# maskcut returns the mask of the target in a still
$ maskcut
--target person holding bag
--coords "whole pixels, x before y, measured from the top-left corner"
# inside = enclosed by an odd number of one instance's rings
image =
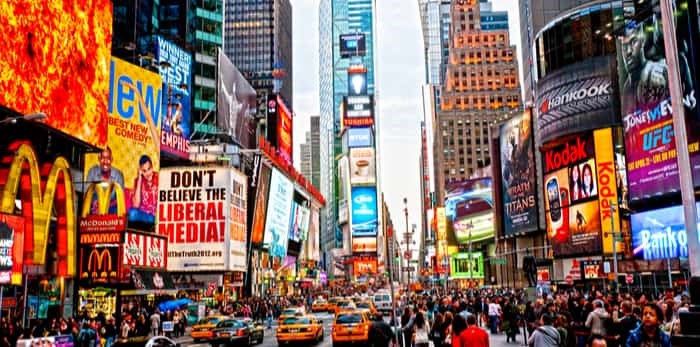
[[[414,347],[428,347],[430,342],[429,335],[430,328],[428,323],[425,319],[423,312],[422,313],[420,310],[415,313],[417,314],[413,323],[414,343]]]

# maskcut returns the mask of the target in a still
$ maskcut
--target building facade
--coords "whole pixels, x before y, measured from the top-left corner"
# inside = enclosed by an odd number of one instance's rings
[[[321,173],[320,161],[321,159],[320,150],[320,146],[321,142],[320,139],[321,133],[320,120],[320,116],[315,115],[310,117],[310,139],[311,161],[311,170],[310,175],[305,177],[310,177],[312,183],[314,187],[320,187]]]
[[[293,109],[292,58],[292,8],[289,0],[269,0],[252,2],[245,0],[226,0],[224,32],[224,50],[226,54],[239,69],[260,95],[274,93],[280,93],[289,107]]]

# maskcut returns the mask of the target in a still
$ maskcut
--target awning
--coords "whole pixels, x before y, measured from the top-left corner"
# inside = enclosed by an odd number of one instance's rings
[[[178,291],[175,287],[170,274],[166,272],[147,270],[131,270],[130,277],[131,288],[122,290],[120,294],[124,296],[135,295],[175,295]]]

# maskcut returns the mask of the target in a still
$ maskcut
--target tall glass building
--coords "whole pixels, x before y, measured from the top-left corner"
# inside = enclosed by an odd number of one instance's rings
[[[373,95],[375,90],[374,41],[374,0],[332,0],[319,2],[319,66],[321,133],[321,191],[328,203],[322,216],[321,245],[325,265],[329,270],[330,250],[342,245],[342,234],[338,225],[337,172],[337,158],[342,154],[341,129],[342,116],[340,110],[343,96],[347,94],[347,71],[351,60],[340,58],[340,34],[365,33],[366,53],[362,61],[367,70],[368,93]]]

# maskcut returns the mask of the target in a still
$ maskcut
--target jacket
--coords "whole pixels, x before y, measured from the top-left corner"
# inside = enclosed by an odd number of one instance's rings
[[[636,329],[631,331],[629,336],[626,342],[626,347],[637,347],[641,346],[644,341],[648,340],[647,335],[643,331],[643,326],[641,326]],[[672,345],[670,336],[663,331],[657,327],[657,331],[653,339],[663,347],[671,347]]]
[[[603,308],[599,307],[590,313],[587,318],[585,324],[586,327],[591,329],[591,334],[597,335],[606,336],[607,332],[605,326],[605,319],[610,319],[608,312]]]
[[[485,330],[480,328],[476,326],[470,326],[460,334],[460,347],[489,347],[490,340],[488,334]]]
[[[549,325],[544,325],[534,330],[533,334],[529,337],[528,342],[528,346],[535,347],[559,347],[561,340],[559,333],[553,326]]]

